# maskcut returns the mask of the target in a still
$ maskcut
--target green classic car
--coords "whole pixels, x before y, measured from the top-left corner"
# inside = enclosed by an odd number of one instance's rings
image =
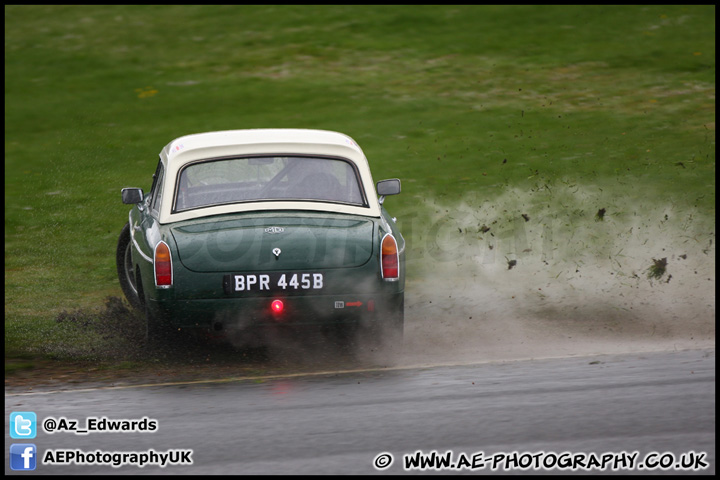
[[[319,325],[333,327],[358,327],[384,340],[401,341],[404,321],[405,242],[394,221],[383,207],[384,197],[401,192],[398,178],[378,182],[376,190],[365,155],[356,142],[344,134],[319,130],[287,129],[251,129],[194,134],[175,139],[162,150],[149,193],[137,188],[122,188],[122,202],[133,206],[119,239],[116,258],[119,281],[127,300],[146,315],[148,339],[156,338],[170,330],[199,328],[215,332],[248,332],[264,327]]]

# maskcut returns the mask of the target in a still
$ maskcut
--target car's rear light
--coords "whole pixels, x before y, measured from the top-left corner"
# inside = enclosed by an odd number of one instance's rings
[[[397,242],[391,234],[387,234],[382,238],[381,249],[381,272],[383,280],[392,281],[398,280],[399,276],[399,257],[398,253]]]
[[[280,300],[274,300],[271,304],[271,309],[273,313],[278,314],[282,312],[284,308],[284,303]]]
[[[157,287],[162,287],[166,288],[172,286],[172,261],[170,251],[168,246],[165,242],[161,241],[155,247],[154,261],[155,281]]]

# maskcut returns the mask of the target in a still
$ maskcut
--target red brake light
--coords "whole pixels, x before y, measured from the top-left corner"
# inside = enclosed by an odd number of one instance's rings
[[[271,309],[273,313],[280,313],[284,310],[284,305],[282,301],[280,300],[274,300],[271,305]]]
[[[162,241],[156,245],[154,263],[156,287],[168,287],[172,285],[172,263],[170,251],[168,245]]]
[[[399,260],[397,244],[395,238],[390,234],[386,234],[382,240],[381,251],[381,270],[382,278],[390,281],[399,279]]]

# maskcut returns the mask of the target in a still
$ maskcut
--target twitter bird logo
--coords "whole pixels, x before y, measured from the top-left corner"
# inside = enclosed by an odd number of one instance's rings
[[[10,416],[10,434],[11,438],[20,439],[31,439],[36,437],[37,429],[37,420],[35,412],[13,412]]]

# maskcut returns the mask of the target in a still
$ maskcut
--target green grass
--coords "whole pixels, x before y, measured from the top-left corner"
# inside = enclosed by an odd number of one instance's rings
[[[76,332],[58,327],[55,318],[64,310],[97,308],[107,296],[121,296],[114,265],[115,242],[129,209],[119,201],[122,186],[148,187],[159,150],[172,139],[188,133],[224,129],[268,127],[324,128],[348,133],[360,143],[370,160],[375,179],[400,177],[404,193],[386,203],[398,217],[414,209],[421,197],[459,201],[470,191],[492,199],[509,188],[532,189],[539,183],[601,186],[607,198],[670,204],[715,219],[715,6],[220,6],[5,6],[5,355],[59,351],[52,346],[71,342]]]

